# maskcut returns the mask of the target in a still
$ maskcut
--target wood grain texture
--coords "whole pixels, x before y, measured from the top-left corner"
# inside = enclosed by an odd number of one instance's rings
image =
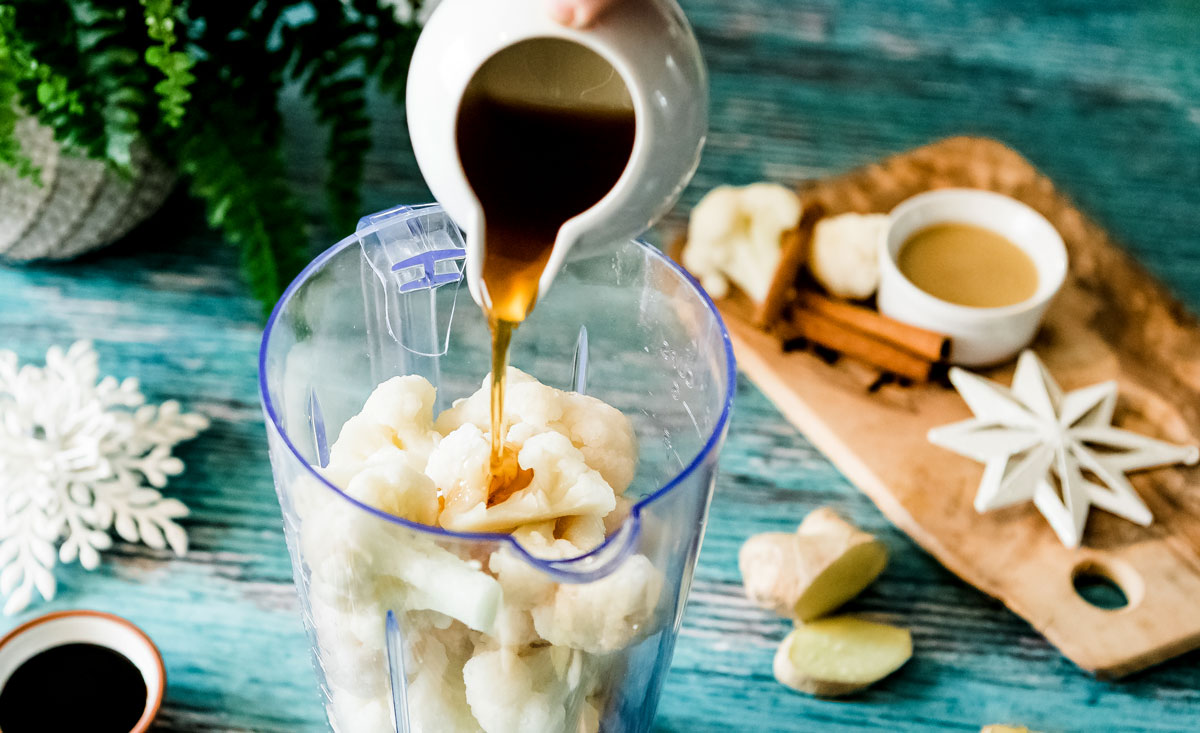
[[[677,231],[692,203],[715,184],[824,177],[949,134],[989,134],[1017,147],[1195,308],[1200,308],[1200,41],[1195,3],[1122,0],[1005,1],[682,0],[706,54],[713,88],[711,134],[699,172],[663,232]],[[1098,682],[1077,669],[1020,618],[953,576],[901,534],[816,451],[749,382],[741,380],[710,523],[656,727],[663,732],[938,730],[976,731],[987,722],[1022,722],[1042,731],[1193,731],[1200,709],[1200,656],[1195,653],[1116,683]],[[0,268],[0,346],[38,361],[49,344],[94,337],[105,373],[140,376],[150,399],[178,398],[215,418],[212,429],[180,450],[189,468],[167,491],[190,503],[193,552],[184,560],[121,544],[98,572],[66,571],[58,600],[0,624],[0,631],[50,608],[91,607],[123,614],[143,626],[163,649],[170,679],[159,731],[292,733],[324,731],[269,472],[254,380],[260,313],[236,275],[235,257],[203,228],[195,208],[176,197],[161,214],[114,247],[69,265]],[[754,531],[789,531],[807,511],[828,503],[888,543],[893,565],[850,609],[913,628],[917,657],[898,674],[850,702],[819,701],[784,690],[770,676],[771,656],[788,625],[744,600],[736,567],[736,548]],[[379,99],[372,105],[377,139],[367,170],[366,210],[427,199],[396,109]],[[323,133],[307,115],[289,117],[290,168],[303,194],[317,201]],[[313,219],[314,252],[337,238]]]
[[[843,359],[831,364],[805,351],[784,352],[781,339],[752,326],[760,309],[736,298],[720,301],[741,368],[821,450],[899,526],[952,571],[1020,614],[1080,666],[1101,676],[1120,677],[1200,646],[1200,615],[1193,612],[1200,595],[1200,505],[1195,501],[1200,469],[1180,467],[1137,474],[1131,481],[1154,513],[1155,523],[1146,529],[1101,512],[1093,512],[1081,548],[1066,549],[1031,503],[978,515],[972,505],[983,470],[976,462],[949,453],[925,439],[930,429],[970,418],[970,411],[955,391],[937,384],[867,388],[863,366]],[[1121,390],[1116,423],[1182,445],[1200,442],[1200,394],[1195,383],[1200,356],[1200,324],[1016,152],[990,139],[958,137],[937,142],[805,188],[800,198],[833,216],[844,213],[886,213],[906,198],[934,188],[963,187],[987,189],[1015,197],[1043,214],[1064,238],[1070,263],[1069,274],[1033,347],[1066,390],[1114,379]],[[1092,606],[1072,586],[1077,571],[1108,576],[1124,590],[1129,604],[1117,612]],[[791,285],[791,295],[775,308],[793,307],[805,298],[796,291],[798,271],[779,268],[772,293]],[[989,371],[987,376],[1006,384],[1012,380],[1011,363]],[[782,322],[770,326],[787,339],[794,324]]]

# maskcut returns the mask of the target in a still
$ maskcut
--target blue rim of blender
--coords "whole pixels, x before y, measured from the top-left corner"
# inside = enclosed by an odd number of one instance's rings
[[[527,551],[508,533],[458,532],[409,520],[389,513],[357,500],[329,481],[300,453],[280,423],[270,396],[265,377],[268,342],[282,307],[288,302],[297,288],[307,280],[311,273],[349,246],[358,245],[362,236],[371,233],[379,224],[374,224],[344,238],[313,259],[289,284],[274,307],[266,323],[260,345],[258,364],[260,401],[267,416],[284,444],[312,477],[350,503],[382,520],[437,537],[455,540],[481,540],[505,543],[528,562],[556,578],[573,582],[590,582],[606,576],[632,552],[634,541],[641,532],[641,510],[670,493],[695,471],[723,437],[728,426],[736,389],[736,361],[728,330],[713,300],[689,272],[659,249],[640,239],[631,242],[663,261],[689,285],[709,310],[720,330],[727,373],[722,411],[703,446],[686,466],[670,480],[632,505],[629,516],[618,530],[606,537],[601,544],[584,554],[562,559],[538,558]],[[604,561],[596,568],[581,572],[564,569],[601,553],[627,531],[635,532],[635,537],[623,541],[617,555]],[[411,206],[413,215],[429,214],[442,207],[435,204],[421,204]]]

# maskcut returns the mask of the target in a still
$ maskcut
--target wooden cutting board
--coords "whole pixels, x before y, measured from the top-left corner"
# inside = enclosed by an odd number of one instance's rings
[[[1145,529],[1094,508],[1080,549],[1066,549],[1031,503],[978,515],[972,505],[983,466],[928,443],[928,429],[971,416],[954,390],[935,384],[906,387],[891,383],[871,392],[879,373],[844,357],[831,364],[807,352],[783,353],[779,340],[752,325],[772,313],[753,310],[736,296],[719,304],[732,337],[739,365],[810,440],[898,526],[957,575],[1020,614],[1079,666],[1105,678],[1126,675],[1200,646],[1200,468],[1173,467],[1131,475],[1133,483],[1154,514],[1155,523]],[[1044,214],[1061,232],[1070,253],[1070,275],[1033,347],[1065,390],[1116,378],[1121,390],[1115,425],[1181,444],[1200,444],[1200,325],[1162,286],[1113,244],[1103,230],[1085,217],[1021,156],[996,141],[953,137],[841,177],[808,185],[800,191],[807,207],[818,205],[829,215],[847,212],[886,212],[907,197],[934,188],[963,186],[993,190],[1018,198]],[[1122,587],[1129,604],[1115,611],[1093,606],[1075,591],[1074,578],[1079,574],[1104,576]],[[786,257],[777,276],[773,309],[786,299],[803,257]],[[1007,384],[1012,366],[990,370],[986,375]],[[803,250],[802,242],[789,245],[793,254]]]

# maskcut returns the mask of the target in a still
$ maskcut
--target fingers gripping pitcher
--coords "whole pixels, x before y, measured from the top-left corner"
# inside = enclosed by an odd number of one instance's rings
[[[703,132],[704,86],[694,40],[674,4],[623,2],[590,31],[571,31],[544,20],[541,3],[446,0],[430,20],[412,63],[410,124],[423,172],[444,206],[401,207],[364,218],[355,232],[319,257],[290,286],[269,320],[260,357],[260,377],[273,469],[315,661],[331,724],[342,733],[409,731],[649,731],[696,561],[733,394],[734,364],[725,329],[711,303],[688,276],[655,249],[630,239],[670,205],[693,169]],[[543,179],[586,138],[595,144],[576,158],[589,181],[576,187],[568,175],[547,186]],[[690,135],[690,151],[677,135],[667,151],[653,141],[672,125]],[[422,91],[418,78],[441,80],[441,100]],[[447,173],[441,145],[449,139],[456,169]],[[638,46],[614,29],[655,35]],[[542,140],[555,155],[528,149]],[[498,160],[513,176],[494,174]]]

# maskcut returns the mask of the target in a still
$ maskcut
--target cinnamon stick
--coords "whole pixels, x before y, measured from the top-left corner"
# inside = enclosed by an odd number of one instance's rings
[[[812,343],[827,347],[850,357],[859,359],[889,372],[921,382],[928,381],[933,371],[934,363],[896,344],[885,341],[812,310],[797,310],[783,327],[781,335],[787,341],[803,338]]]
[[[753,318],[753,324],[760,328],[769,328],[783,318],[791,293],[808,258],[808,250],[816,223],[827,214],[823,204],[802,194],[802,213],[796,228],[784,233],[781,243],[781,258],[775,269],[767,296],[757,308]]]
[[[816,313],[908,351],[930,362],[944,360],[949,354],[950,341],[946,335],[901,322],[883,315],[872,309],[829,298],[807,290],[799,295],[799,306],[802,312],[794,318],[808,317],[809,313]]]

